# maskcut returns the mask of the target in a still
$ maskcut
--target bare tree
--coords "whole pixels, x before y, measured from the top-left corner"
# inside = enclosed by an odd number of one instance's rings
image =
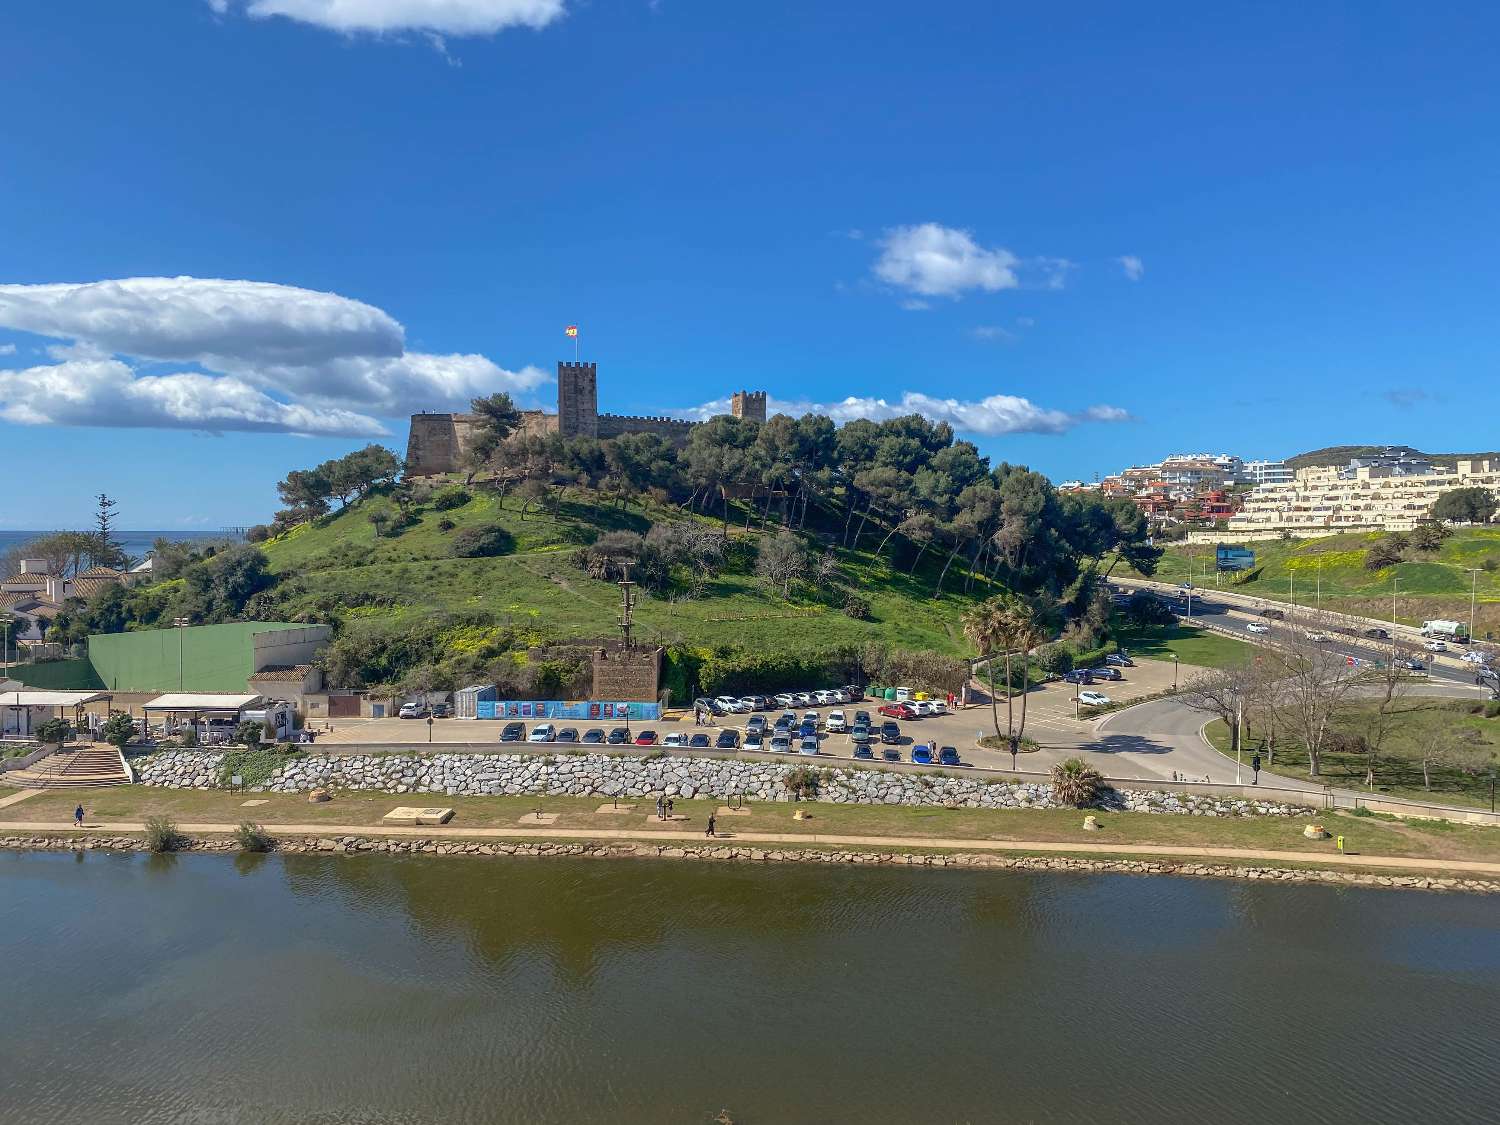
[[[1260,675],[1257,667],[1249,662],[1220,669],[1214,669],[1201,674],[1186,683],[1177,698],[1191,709],[1218,719],[1225,723],[1230,732],[1230,754],[1239,754],[1241,720],[1247,708],[1253,707],[1261,692]]]
[[[1374,787],[1376,769],[1381,755],[1390,738],[1406,719],[1406,711],[1400,704],[1409,692],[1410,680],[1408,672],[1392,659],[1360,677],[1362,687],[1368,686],[1376,692],[1376,705],[1374,710],[1367,713],[1360,725],[1366,759],[1365,784],[1370,788]]]
[[[770,537],[764,537],[759,546],[756,568],[760,576],[780,585],[783,598],[788,597],[791,583],[804,577],[808,567],[807,554],[796,534],[784,531]]]
[[[1303,635],[1293,633],[1283,645],[1263,652],[1269,673],[1278,679],[1279,711],[1287,727],[1299,737],[1308,755],[1310,777],[1320,776],[1321,755],[1330,724],[1357,681],[1357,675],[1346,659]]]
[[[1431,771],[1434,766],[1451,764],[1458,759],[1460,749],[1452,727],[1444,727],[1425,740],[1420,747],[1424,784],[1426,790],[1431,791]]]

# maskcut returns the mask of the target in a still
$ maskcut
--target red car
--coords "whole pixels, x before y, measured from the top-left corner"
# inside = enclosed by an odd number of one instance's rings
[[[647,729],[640,732],[636,737],[634,741],[635,745],[642,746],[650,746],[655,744],[657,740],[657,733],[653,730]]]
[[[905,702],[886,703],[878,708],[878,714],[891,718],[907,720],[912,720],[919,717],[915,709]]]

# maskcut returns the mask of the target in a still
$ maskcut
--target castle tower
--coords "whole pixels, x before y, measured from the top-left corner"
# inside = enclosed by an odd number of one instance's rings
[[[598,437],[597,389],[597,367],[595,363],[558,361],[558,433],[564,437],[581,436]]]
[[[764,391],[741,391],[733,393],[731,400],[731,412],[735,417],[764,424],[767,418],[767,397]]]

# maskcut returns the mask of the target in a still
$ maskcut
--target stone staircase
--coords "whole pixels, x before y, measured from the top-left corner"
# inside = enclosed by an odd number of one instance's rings
[[[9,771],[2,776],[5,784],[23,788],[88,788],[127,784],[132,778],[119,751],[108,745],[71,748],[58,751],[24,769]]]

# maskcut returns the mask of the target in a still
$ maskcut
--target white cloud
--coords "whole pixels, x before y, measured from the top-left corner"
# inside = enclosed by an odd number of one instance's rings
[[[1009,341],[1015,339],[1014,333],[998,325],[979,325],[971,329],[970,333],[973,338],[983,341]]]
[[[1124,255],[1116,259],[1123,271],[1126,278],[1133,282],[1138,281],[1143,277],[1145,270],[1144,264],[1141,258],[1131,255]]]
[[[134,370],[140,388],[123,397],[139,408],[123,417],[150,417],[140,409],[147,399],[162,404],[163,425],[202,423],[212,429],[219,405],[242,423],[219,428],[282,429],[298,432],[380,432],[371,416],[392,417],[425,409],[461,408],[475,396],[496,391],[529,392],[548,379],[534,365],[508,371],[479,354],[438,354],[405,351],[403,326],[379,308],[346,297],[271,283],[182,277],[128,279],[79,284],[0,285],[0,326],[70,341],[47,348],[61,368],[34,368],[26,384],[13,381],[11,390],[27,400],[8,415],[15,421],[24,413],[52,416],[34,397],[56,380],[36,373],[65,371],[69,362],[124,357],[147,363],[190,363],[208,374],[182,372],[161,376]],[[124,393],[97,379],[88,385],[103,399]],[[312,417],[319,411],[329,416],[325,425]],[[121,420],[119,425],[142,425],[138,420]]]
[[[906,391],[895,401],[877,397],[850,397],[834,403],[821,403],[805,400],[768,399],[768,414],[783,413],[794,417],[809,413],[826,415],[839,424],[861,418],[878,421],[918,413],[933,421],[947,421],[956,431],[988,437],[1020,433],[1060,434],[1085,421],[1114,422],[1128,420],[1131,416],[1121,408],[1099,405],[1078,413],[1040,407],[1022,396],[992,395],[980,400],[941,399],[920,392]],[[683,417],[706,418],[729,412],[729,400],[718,400],[679,412]]]
[[[276,432],[328,436],[378,436],[388,432],[376,419],[344,410],[313,409],[298,404],[280,402],[235,378],[191,373],[139,376],[128,364],[107,356],[69,358],[62,363],[0,372],[0,419],[24,425],[88,426],[185,429],[214,432],[235,431]]]
[[[899,227],[887,231],[880,243],[882,251],[873,268],[879,279],[899,288],[927,296],[957,296],[968,289],[995,291],[1019,287],[1020,282],[1016,272],[1021,260],[1010,251],[1002,248],[987,249],[977,244],[970,232],[930,223]]]
[[[565,15],[565,0],[206,0],[215,12],[224,14],[237,3],[252,18],[282,17],[348,34],[418,32],[455,36],[486,36],[514,27],[542,28]]]
[[[0,344],[0,356],[6,356],[16,354],[17,349],[15,344],[10,343]]]

